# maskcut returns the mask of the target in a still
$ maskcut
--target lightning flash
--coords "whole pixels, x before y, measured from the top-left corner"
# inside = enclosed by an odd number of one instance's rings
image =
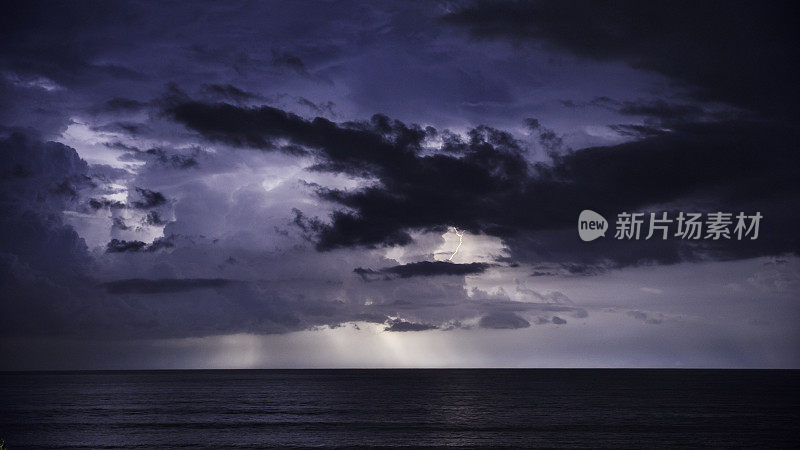
[[[448,259],[448,261],[452,261],[453,257],[456,255],[462,245],[464,232],[465,231],[459,232],[457,228],[454,227],[455,233],[459,238],[459,241],[457,246],[455,250],[452,254]]]

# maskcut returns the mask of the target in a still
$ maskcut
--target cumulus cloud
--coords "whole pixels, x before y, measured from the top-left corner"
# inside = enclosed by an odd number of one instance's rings
[[[88,166],[73,149],[58,143],[40,141],[36,138],[25,134],[15,133],[0,139],[0,186],[0,202],[2,209],[0,216],[0,252],[11,254],[25,263],[37,269],[59,272],[75,270],[86,266],[89,262],[86,245],[74,230],[63,222],[61,215],[62,211],[71,207],[79,200],[78,191],[90,185],[91,181],[88,175]]]

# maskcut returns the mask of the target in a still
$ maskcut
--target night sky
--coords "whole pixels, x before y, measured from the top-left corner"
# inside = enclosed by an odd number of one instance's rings
[[[0,34],[0,369],[335,367],[701,367],[800,368],[800,231],[800,155],[797,10],[783,2],[144,2],[25,2],[3,2]],[[762,214],[758,239],[614,239],[615,221],[621,212]],[[611,228],[604,238],[585,243],[577,237],[577,217],[586,208],[602,214]]]

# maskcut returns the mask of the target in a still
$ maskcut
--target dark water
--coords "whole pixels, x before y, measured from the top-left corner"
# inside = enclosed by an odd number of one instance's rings
[[[798,443],[798,371],[602,370],[269,370],[265,371],[159,371],[0,373],[0,435],[10,448],[173,448],[177,447],[248,448],[271,446],[533,446],[556,447],[791,447]]]

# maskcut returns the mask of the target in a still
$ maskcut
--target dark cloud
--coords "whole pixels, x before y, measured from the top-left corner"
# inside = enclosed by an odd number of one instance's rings
[[[117,239],[113,239],[106,244],[106,253],[115,253],[138,252],[142,251],[151,252],[167,248],[172,248],[174,245],[172,241],[169,237],[164,238],[159,238],[149,244],[136,240],[129,241]]]
[[[248,147],[271,148],[271,140],[281,137],[315,150],[322,160],[315,170],[366,173],[378,178],[382,184],[349,191],[317,188],[320,197],[350,209],[334,212],[330,224],[306,220],[304,227],[317,232],[319,250],[353,246],[404,245],[411,242],[409,230],[441,229],[449,224],[471,232],[499,236],[526,249],[526,238],[541,244],[540,257],[549,252],[572,253],[589,260],[609,259],[625,265],[647,260],[671,263],[716,252],[718,257],[738,257],[798,251],[798,242],[788,224],[797,221],[796,208],[785,207],[800,193],[798,158],[792,144],[799,138],[796,129],[780,125],[741,120],[720,122],[674,123],[671,129],[638,141],[552,154],[553,161],[531,166],[525,158],[525,148],[509,134],[483,125],[470,131],[468,140],[377,116],[368,123],[335,124],[320,118],[310,121],[274,108],[241,108],[224,104],[211,104],[183,103],[168,110],[174,118],[210,138]],[[677,241],[640,243],[606,241],[590,246],[580,244],[572,228],[579,211],[589,208],[611,217],[617,213],[672,202],[694,205],[701,199],[714,208],[741,211],[767,210],[771,216],[771,231],[760,240],[698,248]],[[422,150],[427,137],[439,134],[446,136],[437,152],[425,155]],[[532,232],[555,233],[549,240],[536,237]]]
[[[164,225],[167,221],[163,220],[157,211],[149,211],[143,222],[149,225]]]
[[[564,148],[564,139],[552,130],[542,125],[538,119],[532,118],[526,118],[525,123],[530,132],[536,135],[539,143],[548,153],[552,153],[562,151]]]
[[[647,260],[665,262],[676,262],[703,255],[721,258],[732,258],[800,251],[800,244],[787,224],[798,221],[797,209],[788,206],[800,191],[797,167],[798,156],[790,144],[797,139],[794,129],[754,122],[733,121],[675,125],[671,131],[641,140],[609,147],[591,148],[557,156],[552,167],[541,168],[541,177],[533,185],[550,186],[551,200],[542,203],[542,198],[533,198],[527,203],[551,222],[562,221],[567,227],[581,209],[593,209],[609,217],[623,211],[647,210],[654,205],[670,203],[683,206],[667,207],[675,217],[677,210],[721,211],[760,211],[773,217],[767,226],[771,229],[754,241],[692,244],[675,240],[639,242],[600,240],[590,247],[576,241],[572,230],[557,231],[551,225],[539,235],[515,236],[510,239],[512,252],[528,246],[523,241],[539,246],[539,255],[553,254],[567,248],[574,259],[567,262],[580,264],[600,254],[613,255],[613,261],[624,264]]]
[[[662,99],[634,101],[618,101],[605,96],[601,96],[587,102],[579,102],[565,101],[561,103],[566,107],[573,108],[598,107],[614,111],[622,115],[633,116],[640,116],[650,119],[662,124],[676,123],[681,124],[698,120],[707,117],[713,118],[713,115],[707,113],[702,106],[694,104],[668,102]],[[655,130],[664,131],[657,128]]]
[[[112,294],[159,294],[181,292],[202,289],[222,288],[238,282],[234,280],[222,279],[218,278],[214,279],[134,279],[120,280],[104,283],[101,286],[108,292]]]
[[[277,150],[281,149],[274,142],[273,137],[288,135],[300,139],[302,135],[308,132],[317,131],[315,126],[296,115],[274,108],[266,106],[258,108],[239,108],[225,103],[209,104],[192,102],[182,103],[171,107],[166,111],[176,120],[185,124],[189,127],[198,131],[210,140],[222,141],[237,146],[247,146],[267,150]],[[320,138],[309,134],[308,143],[312,144]],[[318,119],[319,125],[324,126],[324,119]]]
[[[0,232],[0,253],[7,253],[36,269],[49,270],[57,273],[76,270],[87,265],[89,260],[85,243],[71,227],[62,221],[62,212],[78,201],[77,190],[86,185],[88,177],[88,166],[78,155],[74,149],[56,142],[42,142],[35,137],[19,133],[14,133],[6,137],[0,137]]]
[[[91,208],[96,210],[101,208],[122,209],[126,208],[125,204],[121,202],[113,200],[103,199],[90,198],[88,203]]]
[[[155,147],[143,150],[135,146],[124,144],[115,140],[114,142],[103,143],[106,147],[126,152],[117,159],[124,161],[141,161],[150,162],[167,168],[178,169],[186,169],[197,168],[199,165],[198,158],[204,153],[199,148],[195,147],[188,150],[179,150],[159,147]],[[140,127],[137,124],[135,133],[128,129],[123,130],[129,134],[137,134]]]
[[[178,169],[186,169],[193,168],[198,166],[197,156],[200,152],[196,150],[189,155],[183,154],[169,154],[165,149],[159,148],[152,148],[145,151],[146,158],[151,157],[163,165]]]
[[[647,102],[624,102],[618,110],[621,114],[653,117],[665,122],[673,122],[675,121],[684,122],[696,119],[703,115],[704,111],[702,108],[696,105],[668,103],[662,100]]]
[[[685,1],[666,3],[627,1],[609,3],[573,1],[563,2],[496,2],[480,1],[446,16],[443,21],[466,28],[475,37],[544,42],[554,48],[568,51],[591,60],[620,60],[636,67],[661,73],[689,88],[695,98],[729,103],[767,115],[797,118],[799,91],[795,80],[800,62],[798,51],[797,6],[791,2],[759,2]]]
[[[135,252],[145,249],[147,244],[141,241],[128,241],[116,239],[112,239],[107,245],[106,252],[110,253],[114,253]]]
[[[530,326],[529,322],[515,313],[508,311],[500,311],[488,314],[480,318],[479,325],[482,328],[497,329],[513,329],[526,328]]]
[[[89,86],[94,89],[105,82],[139,83],[150,79],[147,75],[125,63],[114,63],[103,61],[102,55],[107,48],[124,46],[131,36],[120,30],[142,19],[142,9],[131,3],[122,3],[115,6],[93,1],[52,5],[45,2],[13,2],[3,5],[2,23],[0,37],[3,42],[15,42],[5,48],[3,57],[0,61],[0,67],[17,74],[44,79],[55,85],[70,88],[83,88]]]
[[[445,155],[420,156],[423,140],[436,130],[406,125],[383,116],[375,116],[369,123],[347,123],[340,126],[321,118],[310,121],[271,107],[246,109],[224,104],[208,105],[194,102],[180,104],[167,110],[175,119],[198,131],[209,139],[227,142],[235,145],[274,149],[272,140],[279,137],[291,139],[298,144],[320,151],[323,160],[315,169],[359,174],[370,173],[379,176],[384,186],[365,189],[350,193],[336,190],[319,190],[323,198],[360,211],[358,216],[343,212],[334,213],[332,226],[321,227],[319,248],[328,249],[342,246],[387,244],[398,245],[410,243],[407,228],[438,227],[448,223],[458,223],[462,228],[479,231],[479,224],[468,216],[476,205],[467,203],[517,188],[527,177],[527,164],[522,154],[524,150],[510,134],[487,127],[478,127],[471,132],[469,141],[463,142],[455,136],[449,136],[443,151],[460,153],[459,158]]]
[[[360,275],[365,281],[374,279],[373,277],[378,276],[383,278],[387,275],[396,275],[402,278],[409,278],[419,276],[432,276],[451,275],[460,276],[478,274],[482,273],[491,266],[485,263],[471,263],[459,264],[446,261],[422,261],[384,268],[379,270],[375,270],[360,268],[354,269],[354,273]]]
[[[400,319],[394,319],[387,322],[388,326],[383,330],[393,332],[407,332],[422,331],[434,329],[438,328],[436,325],[423,323],[415,323],[407,321]]]
[[[141,200],[136,200],[131,203],[133,207],[141,209],[146,209],[164,205],[167,201],[163,194],[159,192],[157,192],[147,189],[137,187],[135,190],[141,198]]]
[[[557,316],[553,316],[551,322],[557,325],[562,325],[567,323],[567,321]]]

